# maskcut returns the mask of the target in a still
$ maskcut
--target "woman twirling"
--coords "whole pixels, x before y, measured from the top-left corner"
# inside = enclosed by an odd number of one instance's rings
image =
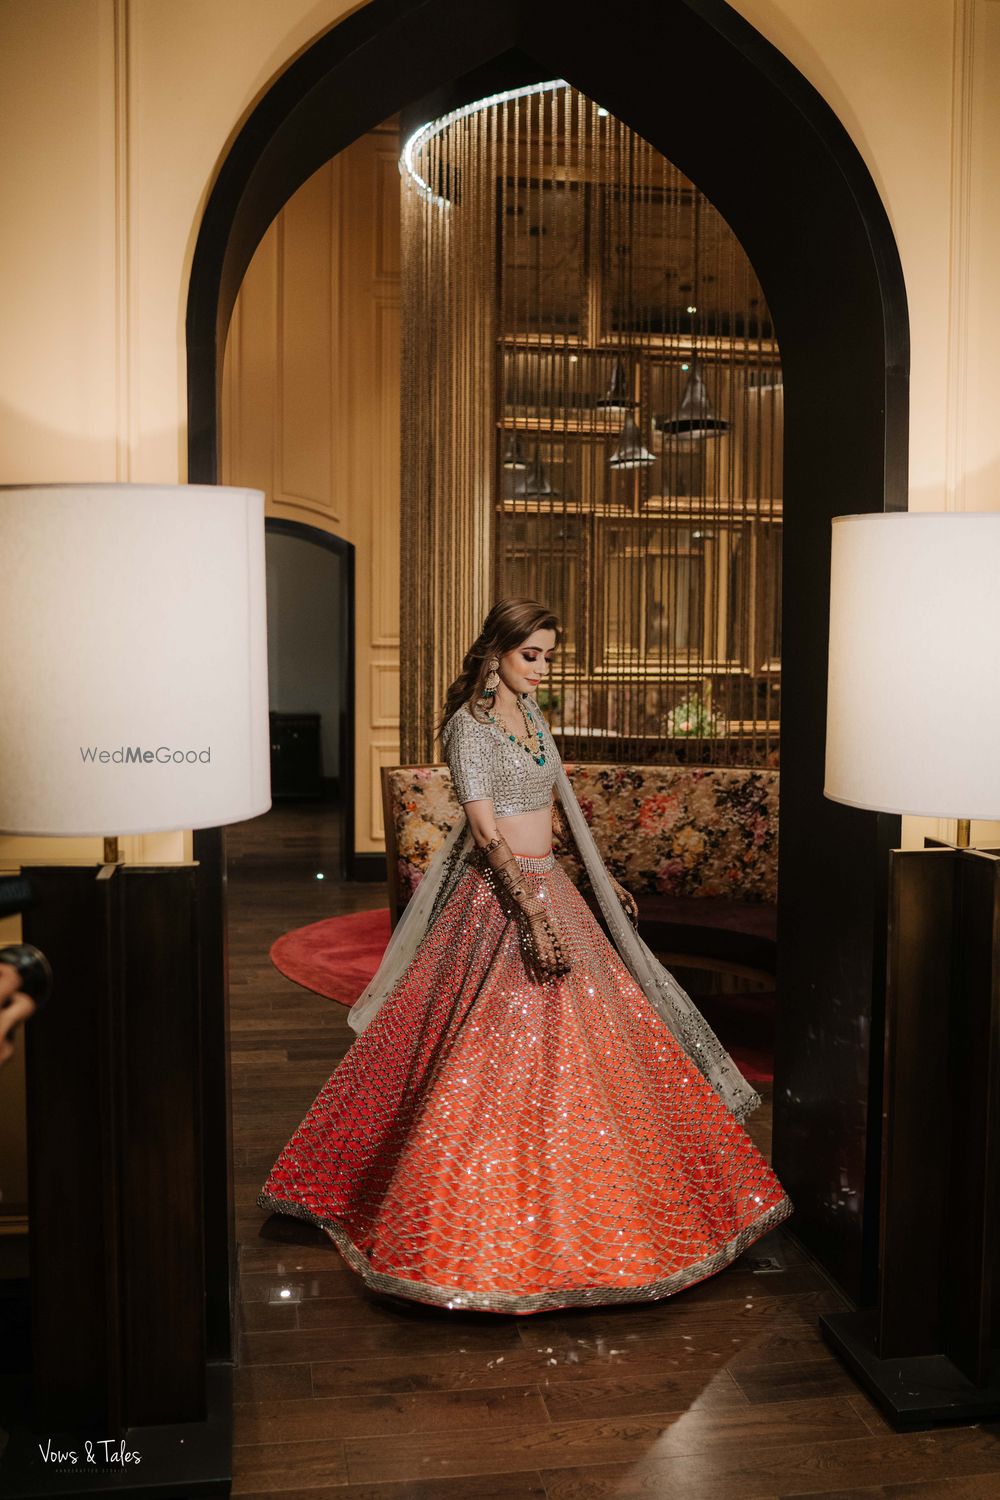
[[[635,902],[606,872],[534,695],[558,646],[558,620],[533,601],[505,600],[493,607],[447,696],[440,732],[457,797],[464,809],[398,922],[377,974],[350,1010],[349,1022],[359,1035],[277,1160],[259,1197],[259,1206],[321,1225],[351,1267],[374,1289],[436,1305],[525,1314],[551,1308],[662,1299],[722,1269],[792,1211],[792,1203],[740,1123],[761,1102],[691,1001],[634,930]],[[553,796],[557,797],[610,930],[612,944],[552,852]]]

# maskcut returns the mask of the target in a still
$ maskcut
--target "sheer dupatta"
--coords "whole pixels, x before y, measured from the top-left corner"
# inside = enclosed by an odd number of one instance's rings
[[[748,1082],[687,993],[661,963],[633,927],[615,891],[563,765],[558,765],[554,786],[575,843],[620,958],[665,1024],[737,1119],[743,1120],[762,1103],[760,1096]]]
[[[473,844],[471,828],[463,808],[443,844],[435,853],[391,934],[389,942],[375,975],[348,1011],[348,1024],[359,1034],[364,1031],[411,962],[422,939],[432,926],[462,874],[464,857]]]
[[[620,958],[667,1027],[738,1120],[742,1121],[761,1104],[760,1096],[746,1080],[690,997],[661,963],[632,926],[616,894],[564,767],[557,761],[554,789],[563,809],[572,836]],[[472,830],[463,809],[445,840],[432,859],[393,932],[376,974],[348,1012],[348,1024],[359,1034],[365,1030],[411,962],[424,935],[429,931],[463,873],[465,856],[473,846]]]

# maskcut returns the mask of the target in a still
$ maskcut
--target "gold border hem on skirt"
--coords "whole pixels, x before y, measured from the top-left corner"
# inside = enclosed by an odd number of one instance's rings
[[[261,1193],[256,1205],[270,1211],[304,1220],[326,1231],[349,1266],[374,1291],[453,1309],[507,1313],[529,1313],[569,1307],[606,1305],[657,1300],[674,1294],[716,1273],[739,1257],[750,1245],[790,1216],[794,1208],[787,1195],[709,1256],[662,1279],[635,1286],[603,1286],[557,1289],[524,1295],[501,1292],[477,1292],[424,1283],[375,1270],[336,1220],[315,1215],[304,1206]]]

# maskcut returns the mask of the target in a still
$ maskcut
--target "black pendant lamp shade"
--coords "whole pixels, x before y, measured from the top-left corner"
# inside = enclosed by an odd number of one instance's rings
[[[505,469],[503,488],[504,498],[538,498],[557,497],[560,492],[550,484],[545,466],[540,459],[537,443],[531,465],[522,469]]]
[[[627,470],[647,466],[656,462],[656,457],[644,446],[635,418],[631,414],[626,417],[618,445],[608,462],[612,469]]]
[[[508,433],[505,443],[503,455],[501,462],[504,469],[509,470],[527,470],[528,462],[519,435],[515,433]]]
[[[729,429],[730,422],[717,416],[712,406],[704,382],[694,366],[690,374],[681,400],[676,410],[671,416],[654,418],[654,425],[663,435],[686,441],[718,436]]]
[[[638,403],[629,396],[624,366],[620,360],[615,360],[611,381],[606,396],[595,403],[595,409],[613,413],[631,411]]]

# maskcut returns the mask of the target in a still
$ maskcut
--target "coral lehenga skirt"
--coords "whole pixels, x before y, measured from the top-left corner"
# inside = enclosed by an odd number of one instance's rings
[[[506,916],[473,850],[454,889],[398,982],[327,1082],[279,1157],[258,1198],[259,1206],[320,1225],[371,1289],[444,1307],[524,1314],[553,1308],[662,1299],[722,1269],[793,1210],[783,1188],[742,1127],[658,1016],[554,855],[516,857],[551,904],[572,969],[565,977],[536,982],[525,971],[515,922]]]

